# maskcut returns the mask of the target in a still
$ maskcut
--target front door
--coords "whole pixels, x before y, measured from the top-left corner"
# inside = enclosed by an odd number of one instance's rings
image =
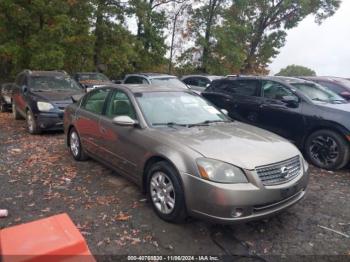
[[[113,118],[120,116],[128,116],[136,121],[137,118],[134,107],[127,94],[123,91],[119,90],[114,90],[107,104],[105,113],[100,122],[100,128],[103,144],[103,156],[112,166],[129,176],[133,179],[137,180],[136,174],[137,168],[136,162],[140,160],[138,158],[142,156],[143,149],[138,145],[143,144],[138,140],[142,139],[140,136],[141,129],[133,126],[121,126],[113,123]]]
[[[296,100],[300,100],[289,88],[285,86],[280,83],[273,81],[266,81],[264,80],[262,84],[263,93],[264,101],[260,107],[259,116],[259,126],[282,136],[292,141],[296,141],[298,137],[299,131],[305,129],[301,111],[302,103],[297,103],[291,106],[283,102],[283,97],[290,96],[294,96]]]

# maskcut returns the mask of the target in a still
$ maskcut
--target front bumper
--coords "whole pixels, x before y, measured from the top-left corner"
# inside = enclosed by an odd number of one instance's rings
[[[308,172],[304,172],[296,178],[284,184],[273,186],[265,186],[257,180],[244,184],[223,184],[211,182],[185,173],[182,174],[183,182],[185,186],[185,191],[186,203],[189,214],[198,217],[214,222],[223,223],[230,223],[245,222],[270,216],[282,211],[298,202],[305,196],[309,178]],[[255,176],[254,172],[251,172],[250,176]]]
[[[63,115],[64,115],[63,111],[61,112],[44,113],[42,112],[40,113],[35,115],[38,126],[43,130],[63,130]]]

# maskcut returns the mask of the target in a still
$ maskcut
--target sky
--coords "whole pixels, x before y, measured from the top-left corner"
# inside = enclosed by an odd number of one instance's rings
[[[319,25],[314,22],[314,17],[309,16],[298,25],[298,27],[288,31],[288,35],[286,41],[286,45],[282,48],[280,54],[274,60],[270,66],[271,74],[279,73],[280,69],[292,64],[302,65],[313,69],[317,74],[321,76],[325,75],[329,76],[350,77],[350,0],[343,0],[342,4],[334,16],[329,18]]]

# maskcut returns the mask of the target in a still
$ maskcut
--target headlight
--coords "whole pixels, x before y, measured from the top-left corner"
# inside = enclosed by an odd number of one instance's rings
[[[54,106],[50,103],[44,102],[37,102],[37,106],[39,110],[39,111],[43,111],[43,112],[52,110],[53,108],[54,110]]]
[[[202,178],[208,180],[215,182],[224,183],[247,183],[248,181],[243,171],[239,168],[229,164],[219,161],[205,158],[197,159],[197,164]]]

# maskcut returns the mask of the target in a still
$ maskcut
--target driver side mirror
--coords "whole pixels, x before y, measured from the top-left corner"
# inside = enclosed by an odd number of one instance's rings
[[[118,116],[113,118],[113,122],[115,125],[124,126],[134,126],[139,123],[137,121],[133,119],[128,116]]]
[[[288,107],[297,108],[299,105],[299,99],[297,97],[293,96],[285,96],[282,98],[282,102],[284,102]]]

